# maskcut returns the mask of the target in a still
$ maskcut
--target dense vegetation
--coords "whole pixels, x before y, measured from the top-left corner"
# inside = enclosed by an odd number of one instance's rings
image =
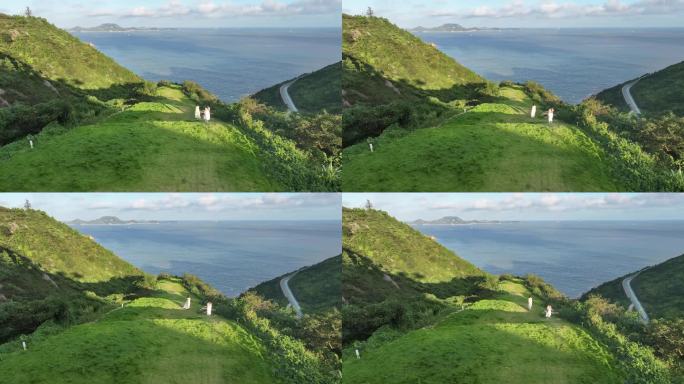
[[[642,113],[647,116],[657,116],[665,113],[670,112],[680,117],[684,116],[684,62],[681,62],[650,74],[645,75],[632,87],[630,92]],[[635,78],[624,83],[605,90],[597,94],[596,98],[604,103],[615,107],[622,112],[629,112],[629,108],[624,99],[622,92],[622,87],[626,84],[636,80]]]
[[[400,29],[384,18],[343,15],[343,50],[342,97],[345,108],[343,122],[344,146],[350,145],[370,137],[376,136],[389,127],[396,126],[405,128],[430,125],[452,115],[467,104],[483,100],[496,93],[496,87],[441,52],[408,32]]]
[[[283,112],[287,110],[280,94],[280,87],[284,84],[296,80],[289,88],[288,92],[300,113],[311,114],[316,114],[324,112],[332,114],[339,114],[342,108],[340,91],[341,85],[341,63],[332,64],[314,72],[302,75],[295,79],[291,79],[260,91],[253,95],[253,98],[260,102]]]
[[[340,309],[341,303],[341,275],[342,271],[341,256],[336,256],[311,266],[300,269],[289,281],[289,286],[301,307],[304,313],[317,312],[324,312],[335,308]],[[288,302],[281,289],[280,282],[285,275],[262,283],[251,289],[257,294],[283,307],[287,306]]]

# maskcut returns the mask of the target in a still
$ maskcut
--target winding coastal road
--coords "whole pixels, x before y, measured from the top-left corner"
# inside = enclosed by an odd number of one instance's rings
[[[637,310],[644,323],[649,323],[649,318],[646,312],[637,297],[631,286],[631,281],[639,275],[643,270],[627,277],[622,281],[622,285],[625,292],[627,296]]]
[[[641,114],[640,110],[632,96],[630,92],[631,88],[644,77],[643,76],[632,82],[625,84],[622,88],[622,94],[631,111],[639,116]]]
[[[297,318],[302,318],[303,314],[300,306],[294,295],[290,289],[288,284],[290,279],[295,276],[299,271],[293,273],[282,278],[280,282],[280,286],[283,293],[285,297],[286,297],[290,304],[294,309],[296,313]]]
[[[289,111],[292,112],[298,112],[298,110],[290,96],[288,92],[289,87],[293,84],[299,79],[297,78],[293,80],[284,84],[280,87],[280,94],[283,101],[286,105]]]

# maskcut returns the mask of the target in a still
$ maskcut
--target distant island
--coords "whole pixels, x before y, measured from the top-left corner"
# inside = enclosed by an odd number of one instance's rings
[[[446,216],[439,219],[433,220],[427,220],[419,219],[408,223],[414,225],[453,225],[476,224],[488,224],[511,223],[517,221],[509,221],[487,220],[465,220],[457,216]]]
[[[147,31],[175,30],[177,28],[167,28],[145,27],[122,27],[117,24],[111,23],[107,23],[94,27],[82,27],[78,26],[71,29],[68,31],[75,32],[124,32]]]
[[[141,221],[135,220],[122,220],[117,217],[113,216],[104,216],[94,220],[85,220],[77,219],[66,223],[72,225],[120,225],[143,224],[159,224],[159,221],[151,220],[145,220]]]
[[[498,28],[476,27],[463,27],[462,25],[453,23],[449,23],[436,27],[428,28],[420,26],[409,30],[415,32],[470,32],[477,31],[500,30],[513,30],[518,28]]]

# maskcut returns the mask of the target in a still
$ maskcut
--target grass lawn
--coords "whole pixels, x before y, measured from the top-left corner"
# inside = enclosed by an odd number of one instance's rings
[[[272,368],[266,359],[263,345],[240,326],[217,316],[208,317],[200,313],[198,301],[195,297],[190,311],[180,309],[188,294],[178,282],[160,281],[159,286],[160,291],[155,296],[137,299],[122,309],[116,309],[97,322],[75,326],[63,332],[29,344],[29,350],[12,352],[0,356],[0,369],[3,383],[9,384],[30,383],[196,383],[200,384],[221,383],[273,383]]]
[[[0,148],[0,190],[9,191],[272,191],[283,189],[266,176],[256,144],[232,125],[216,120],[207,125],[194,120],[194,103],[175,88],[160,88],[157,101],[139,103],[96,124],[81,126],[62,133],[45,132],[36,137],[34,150],[29,149],[25,139]]]
[[[495,298],[477,302],[463,311],[451,314],[434,326],[410,332],[394,340],[361,351],[361,359],[356,359],[351,351],[347,351],[343,374],[345,383],[408,383],[415,384],[442,383],[477,384],[496,383],[621,383],[625,380],[614,367],[614,359],[606,349],[583,330],[558,318],[545,319],[541,302],[538,298],[531,313],[526,310],[526,304],[529,293],[520,283],[502,282],[501,286],[502,292]]]
[[[375,140],[373,154],[369,151],[367,142],[348,147],[344,152],[343,177],[343,190],[350,191],[614,191],[621,189],[610,176],[610,168],[603,162],[604,154],[602,149],[577,128],[557,120],[550,127],[540,112],[536,120],[529,117],[531,102],[519,88],[503,88],[500,100],[496,103],[483,104],[436,127],[416,130],[412,132],[388,130]]]

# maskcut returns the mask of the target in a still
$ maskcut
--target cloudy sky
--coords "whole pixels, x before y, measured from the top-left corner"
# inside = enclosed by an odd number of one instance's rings
[[[29,200],[33,208],[42,210],[62,221],[77,219],[93,219],[108,215],[116,216],[122,219],[147,220],[341,220],[340,194],[306,193],[293,194],[277,193],[196,193],[178,194],[156,193],[83,193],[6,193],[0,195],[0,207],[23,207],[25,200]]]
[[[340,27],[341,0],[101,0],[97,1],[81,0],[0,0],[0,12],[11,14],[21,13],[29,5],[35,16],[44,17],[61,28],[70,28],[76,26],[93,26],[105,23],[117,23],[123,26],[186,27]]]
[[[377,16],[385,17],[405,28],[421,26],[436,26],[445,23],[458,23],[467,26],[508,27],[657,27],[681,27],[684,19],[684,0],[479,0],[475,1],[455,0],[344,0],[343,9],[346,14],[361,14],[370,6],[374,9]]]
[[[347,207],[362,207],[368,199],[377,208],[386,211],[401,220],[432,219],[453,215],[470,220],[482,219],[497,220],[647,220],[684,219],[684,194],[664,193],[631,194],[627,193],[618,194],[548,193],[529,193],[523,194],[501,193],[435,193],[431,194],[411,193],[400,194],[396,193],[377,194],[371,193],[344,193],[343,198],[343,205]]]

